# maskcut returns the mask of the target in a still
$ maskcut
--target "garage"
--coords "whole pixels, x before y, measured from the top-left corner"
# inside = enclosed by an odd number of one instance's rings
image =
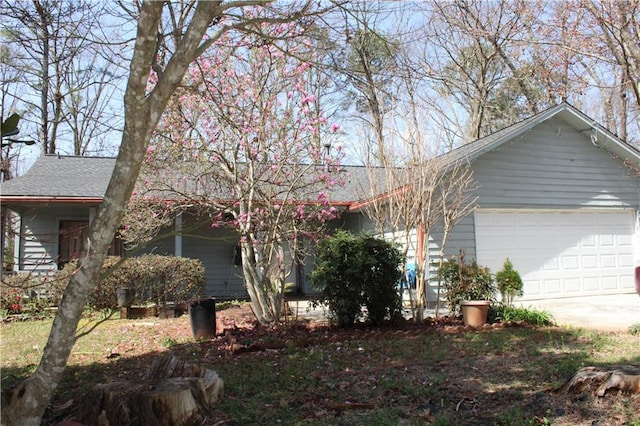
[[[630,292],[634,292],[633,269],[633,242],[635,213],[631,210],[585,211],[568,210],[564,211],[552,210],[481,210],[475,211],[475,223],[477,259],[479,264],[487,266],[495,273],[501,269],[505,259],[509,258],[524,280],[524,300]]]

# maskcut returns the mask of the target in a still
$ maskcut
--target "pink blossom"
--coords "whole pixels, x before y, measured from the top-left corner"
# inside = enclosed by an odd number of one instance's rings
[[[340,128],[340,126],[339,124],[334,122],[330,126],[330,130],[332,133],[336,133]]]
[[[303,98],[301,102],[303,104],[301,105],[306,105],[311,102],[313,102],[316,100],[316,96],[312,94]]]

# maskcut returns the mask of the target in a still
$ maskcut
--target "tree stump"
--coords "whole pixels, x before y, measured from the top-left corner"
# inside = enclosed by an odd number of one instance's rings
[[[92,393],[74,417],[86,424],[93,424],[102,426],[119,424],[149,426],[170,426],[192,424],[202,421],[209,413],[210,407],[222,397],[223,383],[216,372],[197,365],[178,360],[175,356],[169,355],[155,359],[141,380],[116,382],[105,384],[98,384]]]
[[[586,367],[579,370],[560,388],[560,391],[565,393],[572,392],[579,392],[585,390],[594,391],[595,395],[601,397],[605,396],[606,392],[611,389],[634,393],[640,393],[640,366],[634,365],[624,365],[607,368],[595,367]]]

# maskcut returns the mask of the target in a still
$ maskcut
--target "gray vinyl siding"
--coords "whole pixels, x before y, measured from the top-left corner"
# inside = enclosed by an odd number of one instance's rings
[[[202,227],[198,232],[185,233],[183,237],[183,256],[200,259],[205,267],[206,281],[205,295],[223,299],[244,298],[249,297],[243,285],[241,266],[234,266],[234,249],[238,243],[238,236],[234,230],[221,228],[214,229]]]
[[[18,271],[33,271],[39,273],[49,272],[57,270],[57,262],[59,246],[59,228],[61,220],[89,220],[90,210],[88,206],[49,206],[36,208],[25,209],[20,212],[20,231],[23,237],[19,247],[20,261],[18,265]]]
[[[485,154],[472,163],[474,180],[478,183],[479,208],[541,208],[562,209],[638,207],[640,196],[640,178],[635,177],[606,151],[593,145],[587,133],[583,134],[558,119],[551,119],[515,140],[503,145],[498,149]]]
[[[472,162],[473,177],[477,185],[478,208],[534,209],[573,209],[640,208],[640,177],[634,175],[603,149],[593,145],[587,132],[582,134],[559,119],[555,118],[541,124],[519,138],[504,144]],[[455,255],[459,249],[464,249],[468,258],[476,258],[474,214],[470,214],[455,227],[447,245],[448,255]]]
[[[464,251],[465,256],[472,259],[476,257],[475,245],[474,214],[469,214],[460,220],[452,229],[445,243],[444,257],[448,258],[459,255],[461,251]],[[431,263],[438,262],[440,247],[443,237],[443,231],[441,227],[434,227],[431,233],[429,248],[429,254]]]

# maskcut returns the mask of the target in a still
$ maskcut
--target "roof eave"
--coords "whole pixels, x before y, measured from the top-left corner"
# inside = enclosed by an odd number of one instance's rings
[[[471,152],[464,158],[468,161],[471,161],[490,151],[491,151],[508,141],[512,140],[530,131],[530,130],[564,110],[571,109],[570,105],[564,103],[548,109],[536,115],[528,122],[526,126],[523,126],[511,132],[505,134],[488,145],[484,146],[480,149]]]
[[[103,197],[80,197],[58,196],[0,196],[0,203],[5,204],[49,204],[54,203],[63,204],[61,203],[70,204],[98,204],[103,201]]]

